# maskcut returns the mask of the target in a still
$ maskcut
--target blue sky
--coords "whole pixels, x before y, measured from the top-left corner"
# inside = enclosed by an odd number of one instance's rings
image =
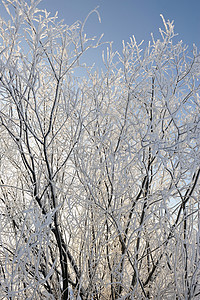
[[[91,16],[86,28],[88,33],[104,33],[104,40],[114,41],[114,45],[116,48],[121,45],[121,40],[128,41],[129,37],[134,34],[137,40],[149,40],[151,32],[158,34],[158,28],[162,26],[162,21],[159,14],[164,14],[165,19],[174,20],[175,24],[175,31],[179,34],[179,38],[183,40],[184,43],[192,45],[194,42],[200,49],[200,0],[43,0],[39,6],[45,8],[49,11],[53,12],[58,11],[60,18],[64,19],[66,23],[70,24],[77,20],[83,20],[89,12],[97,6],[99,6],[99,10],[101,17],[103,23],[99,24],[96,16]]]
[[[71,24],[77,20],[83,21],[87,14],[97,6],[101,17],[101,24],[99,24],[97,16],[95,14],[90,16],[85,29],[88,35],[95,35],[99,36],[104,32],[104,41],[113,41],[113,50],[121,50],[122,46],[122,40],[129,41],[130,36],[135,35],[137,41],[139,42],[143,39],[147,43],[151,38],[151,31],[157,39],[159,36],[159,27],[163,26],[160,14],[163,14],[166,20],[174,20],[175,28],[175,32],[179,34],[178,39],[190,46],[189,49],[191,49],[194,42],[200,51],[200,0],[43,0],[40,4],[40,8],[45,8],[53,13],[58,11],[60,19],[64,19],[65,23]],[[91,55],[91,62],[101,59],[100,51],[97,52]]]
[[[191,46],[194,42],[200,50],[200,0],[43,0],[39,5],[40,8],[45,8],[54,14],[57,10],[58,11],[60,19],[64,19],[65,23],[70,24],[74,23],[77,19],[83,21],[87,14],[97,6],[99,6],[98,10],[101,16],[102,21],[100,25],[97,16],[93,14],[88,21],[85,30],[88,35],[95,35],[99,36],[104,32],[104,41],[113,41],[113,46],[114,50],[120,50],[122,45],[121,41],[123,40],[128,41],[130,36],[135,35],[138,42],[144,39],[147,43],[151,38],[151,31],[158,39],[159,35],[158,29],[163,26],[160,14],[163,14],[166,20],[174,20],[175,28],[175,32],[179,34],[178,39]],[[0,14],[4,13],[2,9],[2,4],[0,0]]]

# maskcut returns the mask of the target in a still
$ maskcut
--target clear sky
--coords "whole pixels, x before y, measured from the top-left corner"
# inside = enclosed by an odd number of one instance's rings
[[[60,19],[64,19],[65,23],[70,24],[74,23],[77,19],[83,21],[89,12],[96,7],[99,6],[98,10],[101,16],[102,21],[100,25],[96,15],[92,15],[87,22],[86,31],[89,35],[99,35],[104,32],[104,41],[113,41],[113,46],[115,50],[121,50],[121,40],[128,41],[130,36],[135,35],[138,42],[144,39],[147,43],[151,38],[151,33],[152,31],[157,38],[159,35],[158,29],[163,26],[160,14],[163,14],[166,20],[174,20],[175,28],[175,32],[180,34],[179,35],[178,39],[191,46],[194,42],[200,51],[200,0],[43,0],[39,5],[40,8],[44,8],[53,13],[58,11]],[[2,11],[2,1],[0,0],[0,11]]]
[[[101,24],[99,24],[96,14],[91,16],[87,23],[86,29],[86,33],[100,35],[104,32],[104,41],[113,41],[113,48],[116,50],[120,50],[122,45],[121,41],[123,40],[128,41],[130,36],[135,35],[138,42],[144,39],[147,43],[151,38],[151,32],[153,32],[155,37],[159,37],[159,33],[158,29],[163,26],[160,14],[162,14],[166,20],[174,20],[175,28],[175,32],[179,34],[178,39],[191,46],[194,42],[200,51],[200,0],[43,0],[40,5],[40,6],[54,13],[57,11],[59,12],[59,17],[64,20],[66,24],[71,24],[77,20],[83,21],[89,12],[97,6],[101,17]]]
[[[89,12],[97,6],[98,6],[102,21],[99,25],[96,16],[92,16],[89,21],[86,29],[88,33],[92,32],[103,33],[105,34],[104,40],[114,41],[114,45],[118,46],[124,38],[125,42],[134,34],[137,40],[149,40],[151,31],[156,34],[162,25],[160,14],[164,15],[165,19],[174,20],[175,26],[175,31],[179,33],[179,37],[186,43],[192,45],[194,42],[200,49],[200,0],[43,0],[40,5],[40,7],[44,7],[49,11],[53,12],[58,11],[60,17],[64,19],[66,23],[70,24],[77,20],[83,20]]]

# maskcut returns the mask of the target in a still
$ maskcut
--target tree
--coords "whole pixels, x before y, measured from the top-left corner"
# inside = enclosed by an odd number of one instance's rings
[[[112,44],[103,55],[104,69],[99,72],[82,64],[85,52],[100,45],[100,40],[89,39],[84,33],[85,22],[68,26],[58,22],[56,17],[37,9],[38,1],[9,0],[5,4],[10,17],[9,23],[1,19],[0,74],[0,128],[1,142],[0,201],[1,205],[0,288],[3,299],[165,299],[198,299],[200,274],[200,220],[199,216],[200,110],[199,94],[200,57],[195,46],[190,54],[183,42],[176,42],[173,23],[163,19],[164,30],[160,30],[161,40],[152,40],[143,52],[133,36],[123,47],[122,55],[112,51]]]

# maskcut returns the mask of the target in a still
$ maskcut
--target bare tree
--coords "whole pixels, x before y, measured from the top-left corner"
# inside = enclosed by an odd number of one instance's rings
[[[36,8],[40,1],[31,1],[29,5],[23,0],[6,0],[5,5],[10,17],[9,23],[1,19],[0,70],[0,204],[1,231],[0,250],[0,289],[3,299],[185,299],[198,299],[200,291],[199,228],[199,168],[200,158],[199,145],[200,122],[199,93],[200,57],[195,46],[190,54],[183,42],[176,42],[173,23],[163,19],[164,29],[160,30],[161,40],[152,40],[143,52],[133,36],[123,47],[122,54],[112,52],[112,44],[103,55],[104,69],[99,72],[82,64],[84,52],[99,45],[101,40],[89,39],[84,33],[85,22],[68,26],[58,22],[57,17]]]

